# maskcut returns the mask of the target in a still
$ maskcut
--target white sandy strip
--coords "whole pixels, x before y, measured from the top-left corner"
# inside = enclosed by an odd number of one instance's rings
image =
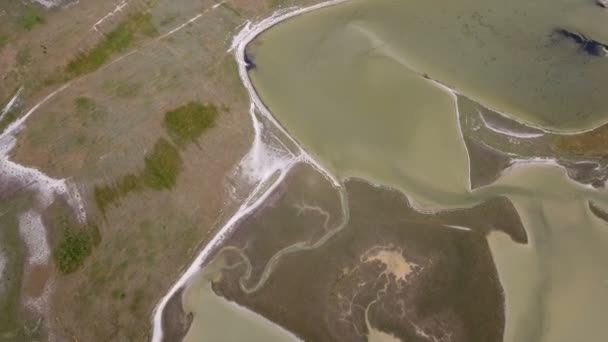
[[[461,117],[458,104],[458,99],[457,94],[452,88],[448,87],[441,83],[434,80],[431,80],[432,83],[452,96],[455,108],[456,118],[456,123],[458,128],[458,132],[465,150],[466,151],[468,168],[467,187],[468,192],[472,192],[471,171],[470,169],[471,165],[471,160],[470,153],[466,144],[461,123]]]
[[[124,9],[128,4],[128,0],[121,0],[121,2],[117,4],[115,8],[100,19],[93,25],[91,29],[97,31],[98,31],[98,26],[102,24],[104,21],[113,16]]]
[[[199,271],[201,265],[234,228],[238,221],[261,205],[272,192],[284,179],[293,166],[299,162],[305,162],[310,164],[321,172],[336,186],[340,187],[340,182],[306,153],[300,146],[278,123],[257,95],[247,72],[247,64],[244,59],[246,45],[259,34],[279,22],[300,14],[331,5],[343,2],[348,0],[335,0],[305,8],[298,8],[278,11],[269,17],[255,24],[247,21],[240,32],[235,35],[229,51],[233,51],[238,62],[240,78],[248,92],[251,100],[250,115],[252,119],[255,134],[251,149],[243,159],[239,167],[245,178],[249,181],[258,183],[256,188],[244,203],[204,248],[185,272],[160,301],[154,311],[152,342],[162,342],[163,335],[162,320],[164,310],[169,300],[174,296],[177,291],[185,286],[191,277]],[[256,110],[286,135],[299,149],[300,156],[295,156],[287,151],[285,154],[278,153],[263,142],[263,124],[256,118]],[[277,172],[281,172],[279,176],[265,191],[261,196],[257,197],[257,192],[268,179]],[[249,199],[258,197],[252,204]]]
[[[242,82],[249,94],[253,105],[256,110],[279,129],[299,149],[304,161],[314,167],[319,171],[337,187],[341,186],[340,181],[308,154],[298,143],[277,121],[259,97],[249,77],[247,69],[247,63],[244,58],[246,46],[258,35],[273,26],[280,22],[298,15],[318,9],[348,1],[349,0],[333,0],[303,8],[287,8],[276,11],[271,16],[256,23],[250,21],[246,21],[241,30],[234,36],[233,41],[228,51],[232,51],[235,53],[239,67],[239,74]],[[262,137],[256,136],[256,139]]]
[[[544,133],[528,133],[514,132],[510,130],[498,127],[491,123],[486,120],[482,112],[478,110],[477,112],[485,127],[498,134],[505,135],[510,137],[527,139],[536,138],[544,136]]]
[[[17,103],[20,95],[23,90],[23,87],[20,87],[16,93],[6,105],[0,113],[0,121]]]
[[[215,9],[221,6],[225,3],[227,2],[227,0],[223,0],[225,1],[222,1],[212,6],[212,9]]]
[[[467,227],[462,226],[454,225],[443,224],[443,226],[447,228],[454,229],[458,230],[465,231],[469,232],[473,230],[472,229]]]
[[[30,210],[19,215],[18,222],[20,235],[26,246],[28,257],[28,264],[31,266],[45,265],[50,257],[50,250],[46,236],[46,232],[40,215],[36,210]]]

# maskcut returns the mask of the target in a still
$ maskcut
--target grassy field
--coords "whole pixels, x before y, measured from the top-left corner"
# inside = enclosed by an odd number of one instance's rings
[[[146,190],[162,191],[172,189],[177,182],[177,178],[183,167],[183,161],[176,146],[164,138],[159,138],[153,147],[151,152],[144,157],[144,170],[136,174],[127,174],[111,184],[94,186],[94,195],[97,206],[104,214],[110,206],[118,204],[120,200],[129,194]],[[197,102],[190,102],[185,105],[176,108],[165,113],[163,123],[167,132],[177,146],[181,147],[194,142],[207,130],[214,127],[218,112],[216,105],[212,104],[203,105]],[[77,108],[93,110],[94,106],[91,100],[80,97],[75,102]]]
[[[183,167],[183,162],[179,153],[175,146],[165,139],[161,137],[155,144],[152,150],[144,159],[144,168],[142,172],[138,174],[129,174],[120,178],[119,180],[109,185],[99,185],[95,187],[94,194],[97,206],[104,214],[109,206],[118,204],[119,200],[131,193],[140,191],[147,189],[159,191],[171,189],[176,184],[178,176]]]

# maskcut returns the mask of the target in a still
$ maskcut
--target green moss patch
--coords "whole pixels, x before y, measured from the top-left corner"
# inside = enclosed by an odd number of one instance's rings
[[[101,238],[99,232],[98,227],[94,225],[89,225],[85,227],[79,227],[69,223],[67,219],[62,218],[63,222],[59,225],[62,227],[62,235],[61,240],[54,251],[54,257],[56,266],[61,273],[68,274],[74,272],[83,264],[85,259],[92,253],[94,247],[100,242]]]
[[[94,195],[97,206],[104,215],[108,208],[119,203],[121,199],[130,193],[148,189],[158,191],[171,189],[176,185],[178,176],[183,168],[183,161],[176,146],[164,138],[159,138],[153,147],[151,152],[144,157],[144,170],[137,174],[129,174],[120,178],[114,183],[94,186]],[[167,112],[164,117],[164,125],[172,139],[177,146],[183,146],[188,143],[193,142],[205,131],[214,126],[218,113],[218,108],[213,104],[204,105],[196,102],[192,102]],[[89,101],[85,98],[76,98],[75,103],[76,108],[91,108]]]
[[[218,111],[217,107],[212,104],[208,104],[204,105],[196,102],[192,102],[167,112],[164,117],[164,125],[172,138],[178,145],[183,145],[190,142],[194,142],[204,131],[214,126]]]
[[[66,66],[66,72],[73,76],[77,76],[92,72],[97,69],[108,61],[112,55],[122,52],[129,48],[134,42],[138,36],[153,36],[157,34],[157,30],[152,23],[150,14],[138,13],[130,16],[113,30],[108,33],[105,37],[98,45],[87,51],[80,54]]]
[[[43,13],[39,10],[31,6],[26,6],[23,11],[21,15],[17,20],[17,24],[19,28],[26,31],[30,31],[36,26],[45,23],[45,19]]]
[[[145,184],[155,190],[171,189],[176,183],[177,176],[183,166],[183,162],[176,148],[169,142],[165,139],[161,137],[154,146],[153,151],[145,159],[145,168],[142,177]]]

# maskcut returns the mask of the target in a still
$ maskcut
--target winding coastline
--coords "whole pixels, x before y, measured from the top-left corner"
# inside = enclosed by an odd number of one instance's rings
[[[281,182],[292,167],[299,162],[308,163],[327,177],[336,188],[341,188],[341,182],[306,152],[274,117],[267,108],[259,97],[252,83],[247,70],[248,64],[245,59],[245,50],[248,44],[260,34],[282,21],[307,12],[347,1],[345,0],[335,0],[303,8],[290,8],[275,12],[271,16],[256,23],[249,21],[245,22],[243,28],[235,35],[229,51],[234,53],[239,69],[239,75],[249,95],[251,103],[250,112],[255,132],[254,140],[250,152],[241,160],[241,165],[250,162],[258,162],[256,170],[260,172],[254,178],[259,184],[239,209],[218,232],[199,254],[194,261],[160,301],[153,314],[153,330],[152,341],[162,341],[163,336],[162,323],[164,310],[168,301],[182,289],[199,270],[202,263],[206,261],[214,250],[235,227],[237,222],[260,206],[268,196]],[[264,127],[257,117],[256,112],[263,116],[285,135],[298,149],[298,155],[292,155],[289,160],[269,165],[260,165],[259,161],[263,159],[259,157],[264,144],[261,139]],[[564,170],[563,166],[559,165],[552,159],[531,158],[514,160],[508,169],[502,173],[514,168],[530,164],[552,165]],[[456,90],[437,81],[431,80],[437,87],[450,93],[454,98],[458,116],[457,98],[459,94]],[[545,133],[555,133],[554,131],[522,122],[518,119],[498,111],[493,110],[497,113],[517,122],[539,130]],[[260,186],[278,172],[279,175],[268,188]],[[596,128],[574,132],[559,132],[559,134],[567,135],[583,133]],[[516,132],[500,131],[501,134],[518,137]],[[417,211],[426,212],[412,200],[413,205]],[[469,171],[469,190],[471,192]],[[461,138],[463,133],[459,128]]]
[[[260,34],[275,25],[289,18],[321,8],[345,2],[349,0],[332,0],[303,8],[289,8],[274,12],[271,16],[256,23],[246,21],[242,29],[234,37],[228,52],[233,52],[238,65],[240,78],[248,93],[251,102],[250,113],[255,134],[251,150],[244,156],[239,167],[248,162],[258,163],[260,159],[257,155],[265,147],[262,141],[263,127],[256,115],[256,110],[285,135],[298,149],[299,156],[295,156],[289,161],[280,165],[253,165],[264,168],[258,178],[258,185],[237,211],[215,235],[198,255],[186,270],[161,299],[153,312],[152,325],[153,325],[151,341],[158,342],[163,341],[163,315],[166,307],[171,298],[178,293],[200,269],[201,264],[206,261],[213,251],[231,231],[239,220],[260,206],[271,193],[283,180],[291,168],[300,161],[311,165],[329,179],[334,186],[340,187],[340,182],[309,155],[287,132],[276,120],[260,99],[249,77],[245,57],[245,47]],[[259,195],[260,185],[272,177],[278,171],[279,175],[271,185],[265,189],[263,194]],[[258,198],[250,204],[250,199]]]

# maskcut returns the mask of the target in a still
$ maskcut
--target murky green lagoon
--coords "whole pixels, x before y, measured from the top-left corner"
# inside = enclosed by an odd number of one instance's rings
[[[250,74],[258,94],[279,122],[320,164],[344,181],[353,177],[403,193],[402,207],[379,207],[383,201],[362,204],[366,196],[355,197],[350,201],[346,185],[327,197],[340,193],[346,222],[363,208],[370,212],[369,228],[383,234],[373,212],[383,212],[388,219],[411,206],[429,216],[441,215],[447,210],[472,208],[502,196],[511,201],[527,233],[527,243],[519,243],[483,219],[484,214],[471,209],[472,222],[482,222],[482,230],[445,223],[444,227],[482,235],[498,274],[504,306],[496,306],[504,315],[494,329],[507,342],[606,341],[605,318],[608,314],[608,223],[590,210],[590,202],[600,208],[608,208],[607,190],[576,183],[554,162],[516,154],[518,141],[510,138],[500,143],[483,141],[483,135],[472,134],[478,127],[460,128],[469,112],[459,112],[459,99],[466,98],[522,123],[552,131],[574,133],[597,127],[608,120],[608,58],[602,55],[601,44],[608,43],[608,11],[590,0],[522,1],[473,1],[355,0],[313,11],[278,24],[259,36],[249,47],[248,55],[256,63]],[[364,340],[443,341],[428,321],[419,320],[411,336],[399,329],[399,323],[385,323],[385,332],[371,328],[366,309],[360,337]],[[471,190],[470,177],[472,166],[493,169],[493,160],[482,154],[471,158],[462,136],[492,147],[510,161],[496,169],[493,183]],[[266,221],[266,230],[279,229],[282,233],[276,239],[290,247],[283,226],[295,226],[303,216],[286,214],[282,221]],[[273,316],[261,293],[235,294],[231,295],[250,307],[266,308],[266,316]],[[468,281],[485,282],[490,280],[468,270],[471,260],[464,258],[457,271]],[[395,242],[394,248],[404,255],[424,255],[424,247]],[[205,326],[205,315],[196,310],[192,330]],[[331,251],[337,257],[356,253],[345,244]],[[286,278],[280,275],[266,274],[269,287]],[[240,251],[249,238],[237,237],[225,243],[239,245]],[[315,248],[351,233],[331,231],[328,241]],[[458,342],[462,336],[478,336],[465,329],[453,334]],[[453,323],[457,318],[439,315],[431,319]],[[316,254],[311,248],[303,248],[300,257]],[[425,226],[409,220],[407,230]],[[376,296],[390,292],[390,281]],[[476,298],[461,297],[475,307]],[[411,277],[423,277],[425,267]],[[263,260],[274,260],[279,270],[281,262],[267,256]],[[289,312],[289,303],[276,303]],[[590,44],[600,44],[598,50],[589,50]],[[285,263],[294,262],[292,257],[285,257]],[[202,300],[190,296],[187,302]],[[435,229],[433,234],[449,234]],[[348,224],[339,227],[348,231]]]

